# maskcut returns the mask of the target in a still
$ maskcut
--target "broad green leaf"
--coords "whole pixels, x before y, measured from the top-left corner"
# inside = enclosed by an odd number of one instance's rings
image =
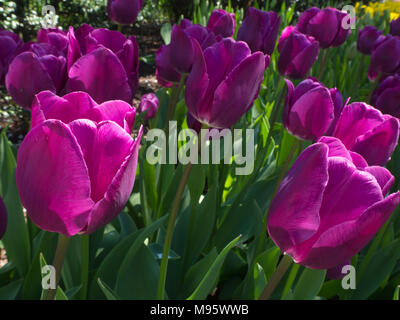
[[[356,285],[356,289],[352,293],[351,298],[358,300],[367,299],[385,280],[391,273],[397,262],[400,258],[400,252],[399,248],[400,244],[400,238],[388,245],[382,248],[375,253],[369,263],[367,267],[366,265],[365,271],[362,275],[361,279],[357,279]]]
[[[205,186],[206,176],[204,167],[200,164],[196,164],[192,166],[192,170],[189,177],[188,182],[188,186],[191,198],[192,204],[197,205],[199,201],[199,199],[203,191]]]
[[[130,250],[123,262],[116,281],[115,291],[121,299],[155,299],[157,296],[157,288],[160,268],[158,263],[148,247],[142,244],[133,250]],[[135,242],[132,247],[136,247]]]
[[[106,284],[99,278],[98,277],[97,282],[98,284],[105,296],[106,296],[107,300],[120,300],[115,292]]]
[[[144,173],[142,182],[144,183],[146,190],[147,200],[150,207],[155,211],[157,210],[158,197],[157,192],[156,181],[157,183],[156,176],[156,167],[147,162],[144,158],[141,162],[144,168],[143,169],[143,173]]]
[[[300,277],[295,289],[293,293],[293,300],[313,300],[318,294],[324,282],[326,274],[326,270],[317,270],[313,269],[305,268]]]
[[[0,300],[15,300],[21,288],[23,283],[23,279],[20,279],[10,283],[7,285],[0,288]]]
[[[231,241],[220,253],[198,286],[190,296],[187,300],[202,300],[206,298],[211,292],[214,288],[218,280],[220,271],[227,255],[230,250],[235,246],[240,239],[241,235]]]
[[[144,243],[144,240],[160,228],[161,224],[166,220],[166,216],[165,216],[144,229],[141,229],[132,234],[116,245],[110,253],[104,259],[94,277],[94,279],[102,278],[102,281],[113,287],[117,281],[118,271],[122,267],[121,262],[128,256],[130,252],[133,252]],[[97,283],[93,280],[88,297],[95,299],[104,299],[104,296]],[[127,266],[128,270],[129,272],[129,266]]]

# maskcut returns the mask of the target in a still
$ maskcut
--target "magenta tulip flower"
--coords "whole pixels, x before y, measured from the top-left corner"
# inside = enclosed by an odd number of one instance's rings
[[[222,9],[217,9],[212,11],[207,26],[215,35],[219,35],[224,38],[228,37],[232,37],[235,31],[236,24],[235,17],[235,13],[228,13]]]
[[[65,56],[58,49],[47,43],[32,43],[25,47],[27,51],[21,53],[14,58],[9,66],[9,70],[6,76],[6,87],[9,93],[16,103],[26,109],[30,110],[32,102],[36,94],[45,90],[49,90],[56,93],[60,93],[65,88],[66,74],[66,69],[67,65]]]
[[[68,39],[67,32],[59,29],[41,29],[38,33],[37,38],[37,42],[40,43],[47,43],[54,47],[61,52],[63,52],[66,57],[68,45]]]
[[[320,9],[316,7],[312,7],[303,12],[300,16],[296,27],[300,32],[314,37],[319,43],[321,48],[337,47],[344,43],[351,32],[351,28],[347,29],[343,28],[342,23],[343,20],[348,14],[334,8],[330,8]]]
[[[340,140],[332,137],[322,137],[318,142],[305,149],[296,161],[281,184],[271,204],[267,220],[268,233],[277,246],[285,253],[292,257],[296,263],[315,269],[327,269],[334,268],[347,262],[367,244],[388,219],[400,201],[400,192],[387,195],[395,179],[387,169],[377,166],[368,166],[363,158],[357,154],[347,150]]]
[[[362,53],[366,55],[370,55],[372,52],[381,42],[385,40],[385,36],[383,36],[383,32],[372,26],[367,26],[362,29],[359,32],[357,46],[358,50]]]
[[[288,93],[285,104],[285,108],[283,114],[283,123],[287,130],[293,135],[301,139],[310,140],[316,140],[325,134],[330,134],[343,108],[343,100],[341,94],[336,88],[328,89],[315,79],[310,78],[303,81],[295,88],[290,80],[285,79],[288,89]]]
[[[358,153],[363,156],[369,165],[379,165],[383,166],[389,161],[391,156],[397,145],[399,137],[399,120],[389,115],[383,115],[380,111],[365,103],[355,102],[344,107],[336,125],[333,136],[340,139],[347,149]]]
[[[162,86],[169,87],[174,83],[179,82],[182,74],[186,74],[190,73],[193,64],[196,57],[196,47],[193,41],[197,41],[203,50],[217,42],[217,38],[214,33],[201,25],[193,24],[188,20],[184,19],[180,26],[176,25],[173,26],[171,34],[171,43],[168,45],[163,45],[156,53],[156,75],[159,82]]]
[[[380,74],[387,75],[394,74],[399,70],[400,66],[400,36],[395,36],[387,35],[385,39],[374,49],[371,55],[371,59],[370,66],[368,72],[368,76],[370,80],[375,80]]]
[[[98,122],[86,119],[80,119],[67,123],[54,119],[49,119],[35,126],[27,135],[19,148],[16,174],[17,184],[22,204],[26,209],[28,215],[36,225],[47,231],[60,233],[70,237],[79,234],[89,234],[108,223],[119,214],[124,207],[130,196],[135,179],[142,128],[135,140],[117,123],[109,120]]]
[[[200,47],[196,41],[198,51],[199,55],[188,78],[185,93],[185,98],[189,113],[198,121],[214,128],[229,128],[234,124],[250,109],[258,95],[264,76],[264,72],[269,63],[269,56],[265,57],[263,53],[257,52],[252,54],[247,44],[243,42],[237,42],[230,38],[226,38],[210,47],[206,49],[202,52]]]
[[[7,227],[7,222],[8,220],[7,215],[7,211],[4,203],[1,197],[0,198],[0,239],[3,237],[6,231]]]
[[[146,112],[145,117],[145,119],[150,119],[155,117],[159,106],[159,101],[157,97],[154,93],[148,93],[150,94],[145,94],[142,98],[139,106],[137,111],[140,113]]]
[[[281,18],[273,11],[266,12],[250,7],[242,24],[238,31],[237,40],[245,41],[253,52],[260,51],[271,56],[274,50],[281,22]]]
[[[49,119],[57,119],[67,124],[75,120],[82,119],[88,119],[97,122],[106,121],[108,120],[113,121],[122,127],[129,134],[131,134],[135,120],[136,110],[127,103],[119,100],[109,101],[103,103],[99,105],[85,92],[76,92],[70,93],[62,97],[60,97],[49,91],[43,91],[35,97],[32,107],[32,111],[31,128],[33,128]]]
[[[301,79],[305,77],[312,67],[315,62],[318,58],[319,46],[318,41],[311,37],[298,32],[294,27],[290,26],[283,30],[282,34],[279,40],[278,49],[280,53],[278,61],[278,70],[283,76],[287,76],[294,79]]]
[[[87,25],[83,25],[74,32],[72,26],[69,31],[69,35],[70,47],[68,51],[68,80],[66,88],[67,92],[80,91],[88,92],[97,103],[100,103],[111,100],[121,100],[131,103],[138,86],[138,74],[139,62],[138,45],[134,36],[127,38],[120,32],[106,29],[94,29]]]
[[[139,13],[142,8],[143,4],[143,0],[108,0],[107,10],[109,16],[111,20],[119,24],[126,25],[131,24],[135,22]]]
[[[400,75],[393,75],[395,76],[390,76],[380,83],[378,88],[376,89],[371,98],[371,104],[381,111],[385,114],[389,114],[397,118],[400,118]]]
[[[7,73],[9,65],[15,55],[16,51],[23,45],[23,41],[17,35],[12,32],[6,30],[0,29],[0,84],[4,85],[4,78]]]
[[[394,36],[400,36],[400,17],[396,19],[391,21],[390,24],[390,34]]]

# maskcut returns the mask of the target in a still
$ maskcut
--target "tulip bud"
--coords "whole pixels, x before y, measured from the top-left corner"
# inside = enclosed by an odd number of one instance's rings
[[[384,115],[378,110],[373,107],[361,102],[356,102],[345,106],[338,120],[334,131],[333,136],[340,139],[347,149],[359,153],[367,161],[369,165],[379,165],[383,166],[389,161],[391,156],[397,145],[399,136],[399,121],[395,118],[389,115]]]
[[[260,51],[271,56],[274,50],[281,22],[281,19],[274,11],[266,12],[250,7],[242,24],[239,30],[237,39],[246,42],[249,46],[252,52]]]
[[[145,94],[142,98],[139,106],[137,111],[140,113],[146,112],[145,117],[145,119],[150,119],[155,117],[159,106],[159,101],[157,97],[154,93],[148,93],[150,94]]]
[[[0,239],[3,237],[6,231],[7,227],[7,219],[8,221],[7,215],[7,211],[4,203],[1,197],[0,198]]]
[[[27,135],[19,148],[16,175],[17,185],[22,204],[26,208],[28,216],[38,226],[44,230],[63,234],[69,237],[78,234],[89,234],[104,226],[117,216],[124,207],[130,196],[135,179],[142,128],[135,139],[114,121],[106,121],[96,122],[86,119],[80,119],[67,123],[54,119],[50,119],[43,122],[34,127]],[[74,110],[79,109],[79,105],[75,105]]]
[[[397,118],[400,118],[400,75],[393,75],[395,76],[390,76],[380,83],[379,87],[376,89],[371,98],[371,104],[381,111],[385,114],[389,114]]]
[[[362,53],[368,55],[370,55],[376,46],[377,47],[385,38],[381,30],[379,30],[372,26],[367,26],[362,29],[359,32],[358,40],[357,45],[357,49]]]
[[[312,67],[315,62],[318,58],[319,46],[318,42],[312,37],[303,34],[294,29],[294,27],[288,27],[283,30],[280,40],[279,38],[278,50],[280,54],[278,61],[278,69],[281,74],[295,79],[300,79],[305,77]]]
[[[231,13],[227,13],[227,12],[221,9],[215,9],[211,14],[207,26],[215,35],[219,35],[224,38],[233,36],[235,30],[236,24],[235,18],[235,14]]]
[[[143,0],[108,0],[107,10],[109,15],[110,19],[116,23],[120,24],[127,25],[134,23],[143,5]]]
[[[399,70],[400,66],[400,37],[396,36],[387,35],[385,39],[372,51],[371,57],[371,61],[370,66],[368,72],[368,76],[370,80],[375,80],[379,74],[394,74]]]
[[[230,38],[226,38],[210,47],[205,49],[203,53],[198,43],[196,42],[198,56],[188,77],[185,93],[185,98],[189,113],[198,121],[214,128],[229,128],[234,124],[250,109],[258,95],[266,67],[266,61],[270,61],[260,52],[252,54],[246,43],[242,42],[237,42]]]
[[[15,55],[15,52],[23,45],[23,41],[19,37],[19,36],[11,32],[6,30],[0,29],[0,84],[4,85],[4,78],[7,73],[9,65]]]
[[[171,34],[171,44],[162,46],[156,53],[156,57],[155,59],[157,67],[156,72],[157,79],[162,86],[169,87],[174,83],[179,82],[182,74],[188,74],[191,70],[193,64],[196,57],[196,47],[193,41],[197,41],[201,48],[203,50],[217,42],[217,37],[208,29],[200,25],[195,25],[185,18],[180,26],[176,25],[173,26]]]
[[[394,36],[400,36],[400,17],[390,22],[390,34]]]
[[[327,269],[334,268],[347,262],[365,246],[375,235],[388,219],[400,201],[400,192],[386,196],[394,182],[394,178],[388,170],[382,167],[368,166],[361,156],[347,150],[340,140],[332,137],[322,137],[318,142],[305,149],[296,161],[282,182],[271,204],[267,219],[268,233],[277,246],[285,253],[291,256],[296,263],[315,269]]]
[[[343,107],[342,97],[339,91],[335,88],[329,90],[316,80],[310,78],[303,81],[295,88],[290,80],[285,79],[288,87],[288,93],[285,104],[285,108],[283,114],[283,122],[287,131],[301,139],[312,140],[316,140],[333,129],[334,121],[338,118]]]
[[[320,9],[316,7],[312,7],[303,12],[300,16],[296,28],[302,33],[312,36],[318,41],[321,48],[337,47],[344,43],[347,38],[351,33],[351,29],[345,29],[342,25],[343,20],[347,15],[346,13],[334,8],[330,8]]]

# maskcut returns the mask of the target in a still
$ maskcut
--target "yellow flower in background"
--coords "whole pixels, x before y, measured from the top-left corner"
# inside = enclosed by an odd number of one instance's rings
[[[364,14],[369,14],[372,18],[376,14],[383,15],[386,10],[390,13],[390,20],[394,20],[398,18],[400,15],[400,1],[398,0],[394,1],[394,0],[393,1],[389,1],[370,3],[368,5],[364,5],[358,2],[357,2],[355,7],[357,13],[362,12],[364,12]]]

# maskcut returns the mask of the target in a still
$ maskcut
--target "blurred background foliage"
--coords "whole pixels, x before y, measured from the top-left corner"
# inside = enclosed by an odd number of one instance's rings
[[[70,25],[74,26],[78,26],[83,23],[87,23],[97,27],[104,27],[113,28],[112,22],[108,19],[106,11],[107,0],[20,0],[14,1],[0,0],[0,28],[16,31],[24,36],[25,41],[33,38],[40,26],[43,5],[53,5],[57,13],[59,26],[65,29]],[[288,8],[292,7],[295,3],[295,17],[302,11],[311,6],[325,7],[327,6],[342,7],[346,4],[351,4],[355,5],[357,1],[351,1],[347,0],[343,1],[311,0],[304,1],[294,0],[145,0],[144,7],[138,18],[137,23],[145,22],[154,23],[158,23],[168,20],[174,23],[183,16],[192,20],[199,10],[199,9],[219,7],[229,8],[233,11],[243,9],[244,12],[249,6],[253,6],[270,10],[279,11],[283,4]]]

